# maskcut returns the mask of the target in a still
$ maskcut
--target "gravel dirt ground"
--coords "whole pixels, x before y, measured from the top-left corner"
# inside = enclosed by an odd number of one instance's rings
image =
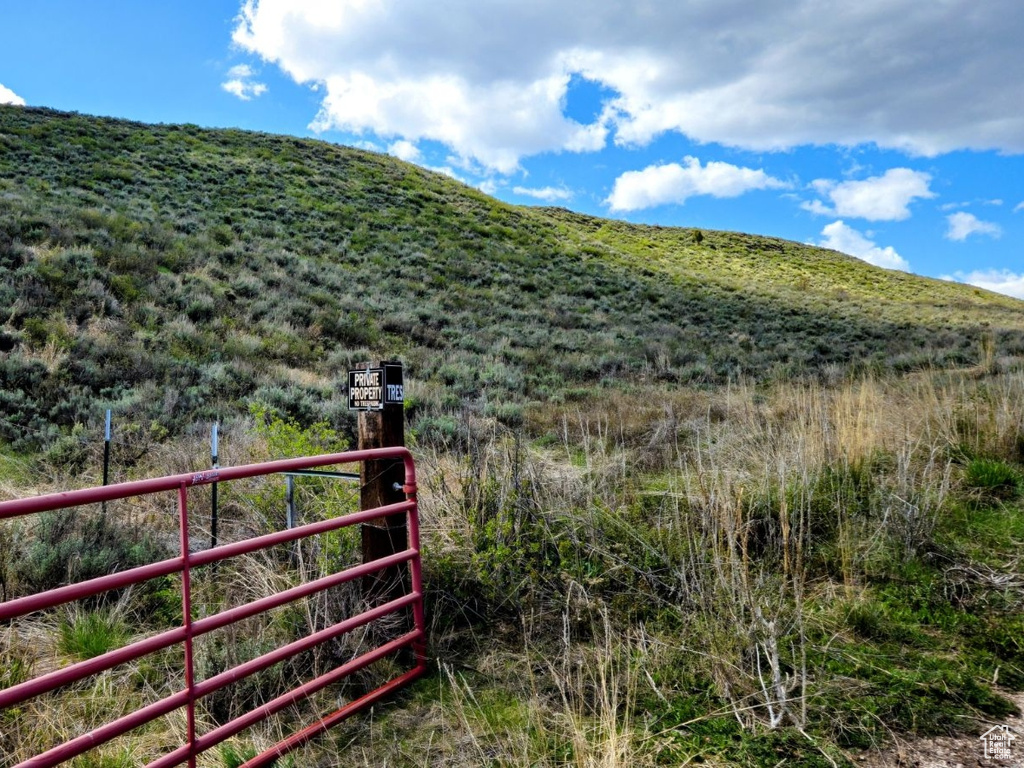
[[[1024,719],[1019,715],[1010,717],[1003,721],[983,724],[981,731],[986,731],[989,727],[1006,725],[1015,738],[1011,743],[1011,755],[1010,759],[986,758],[984,744],[980,736],[926,738],[909,740],[899,740],[897,744],[881,752],[867,753],[855,757],[856,764],[868,768],[1024,768]],[[1024,713],[1024,692],[1004,694],[1015,702],[1020,711]]]

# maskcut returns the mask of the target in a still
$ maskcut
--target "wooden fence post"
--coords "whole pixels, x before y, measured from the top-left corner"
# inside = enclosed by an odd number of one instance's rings
[[[386,397],[382,410],[359,411],[358,420],[358,446],[359,450],[386,447],[405,446],[404,419],[404,408],[401,395],[397,397]],[[404,501],[404,462],[399,459],[364,461],[361,470],[360,508],[364,510]],[[374,520],[361,526],[363,562],[369,562],[405,550],[408,546],[407,524],[404,516],[392,516]],[[363,582],[363,595],[371,605],[380,604],[401,595],[404,591],[405,568],[396,566],[366,577]],[[401,363],[381,362],[376,365],[364,364],[359,367],[384,369],[387,385],[403,387]]]

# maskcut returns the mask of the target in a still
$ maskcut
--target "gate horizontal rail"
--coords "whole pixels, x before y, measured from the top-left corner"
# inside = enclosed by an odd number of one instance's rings
[[[26,615],[168,575],[182,576],[182,625],[103,654],[36,677],[0,691],[1,710],[181,643],[185,650],[184,689],[20,763],[17,768],[42,768],[62,763],[177,709],[186,708],[189,735],[185,744],[149,764],[151,768],[167,768],[186,762],[194,768],[196,756],[293,704],[403,648],[413,648],[414,668],[291,736],[245,764],[251,768],[264,765],[421,676],[426,670],[425,631],[415,467],[409,450],[399,447],[356,451],[211,470],[0,502],[0,520],[163,492],[178,491],[180,554],[173,558],[0,603],[0,621],[10,621]],[[388,459],[403,460],[405,501],[349,514],[192,553],[189,547],[188,491],[199,486],[280,473],[298,473],[318,467]],[[190,570],[269,547],[396,515],[407,516],[409,548],[196,620],[192,620]],[[196,683],[191,645],[194,638],[325,590],[408,563],[410,592]],[[196,735],[195,706],[202,697],[390,614],[412,609],[413,629],[204,734]]]

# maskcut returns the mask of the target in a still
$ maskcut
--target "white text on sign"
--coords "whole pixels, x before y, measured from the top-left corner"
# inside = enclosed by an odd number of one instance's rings
[[[382,370],[377,369],[373,370],[354,372],[352,376],[352,386],[350,390],[350,400],[356,405],[381,402],[382,388]]]

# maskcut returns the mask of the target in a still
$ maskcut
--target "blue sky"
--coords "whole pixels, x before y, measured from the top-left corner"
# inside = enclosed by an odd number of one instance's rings
[[[527,0],[179,0],[170,4],[105,0],[0,0],[0,101],[147,121],[235,127],[308,136],[385,152],[449,174],[512,203],[557,205],[637,222],[745,231],[830,246],[881,266],[961,280],[1024,298],[1024,111],[1024,19],[1015,0],[859,0]]]

